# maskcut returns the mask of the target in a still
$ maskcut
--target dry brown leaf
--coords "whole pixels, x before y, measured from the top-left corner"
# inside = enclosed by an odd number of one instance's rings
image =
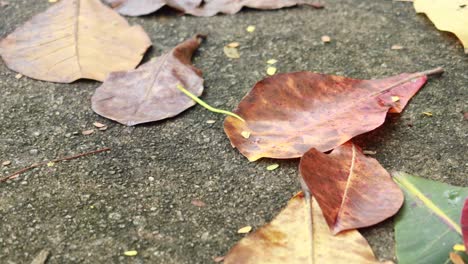
[[[217,257],[213,257],[213,261],[216,263],[218,263],[222,262],[225,258],[224,256],[215,256]]]
[[[141,60],[147,48],[151,46],[151,42],[141,26],[129,26],[126,20],[98,0],[63,0],[51,6],[44,12],[35,16],[4,39],[0,41],[0,53],[9,68],[35,79],[56,82],[69,83],[81,78],[92,79],[102,81],[111,72],[133,69]]]
[[[177,88],[177,84],[181,84],[194,95],[199,96],[203,93],[203,80],[200,70],[191,65],[191,58],[193,53],[199,46],[203,37],[198,35],[193,38],[186,41],[178,45],[170,51],[142,65],[135,70],[124,72],[117,72],[111,73],[105,81],[96,91],[92,98],[92,109],[100,115],[128,126],[155,121],[175,116],[195,104],[195,102],[185,95]]]
[[[335,236],[330,233],[327,225],[318,205],[315,200],[307,202],[303,194],[301,192],[290,200],[286,208],[271,222],[244,238],[228,252],[224,260],[224,264],[282,264],[286,263],[291,264],[316,263],[321,264],[325,263],[342,264],[374,264],[378,262],[366,240],[355,230],[347,231]]]
[[[463,260],[461,256],[454,252],[450,252],[449,256],[451,261],[454,263],[452,264],[465,264],[465,262]]]
[[[97,128],[103,128],[107,126],[99,122],[94,122],[93,125]]]
[[[84,136],[89,135],[90,135],[94,133],[94,130],[84,130],[86,131],[82,131],[82,135],[86,135]]]
[[[449,1],[445,0],[414,0],[414,7],[417,13],[425,13],[439,30],[451,32],[459,38],[463,45],[466,54],[468,54],[468,1],[466,0]]]
[[[9,166],[11,163],[11,161],[7,161],[9,160],[2,162],[2,166]]]

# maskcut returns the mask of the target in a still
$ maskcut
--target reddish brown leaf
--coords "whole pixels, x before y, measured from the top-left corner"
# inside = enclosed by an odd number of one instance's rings
[[[198,35],[178,45],[169,52],[162,55],[142,65],[135,70],[124,72],[112,72],[102,85],[96,91],[92,98],[92,109],[100,115],[126,125],[130,126],[142,123],[155,121],[175,116],[195,104],[195,102],[178,90],[176,85],[180,83],[193,94],[200,96],[203,91],[203,81],[200,70],[192,66],[190,61],[193,53],[200,45],[202,37]]]
[[[146,49],[151,45],[151,41],[140,26],[129,26],[126,20],[98,0],[63,0],[53,5],[43,13],[37,15],[4,39],[0,41],[0,53],[9,68],[32,78],[47,81],[69,83],[81,78],[87,78],[102,81],[111,72],[133,69],[141,60]]]
[[[329,154],[325,154],[315,149],[309,150],[302,158],[300,164],[300,172],[307,186],[319,204],[331,231],[335,234],[341,231],[374,225],[395,214],[402,205],[404,197],[402,192],[386,170],[375,159],[365,156],[358,147],[349,142],[336,148]]]
[[[301,264],[305,263],[312,264],[334,263],[349,264],[379,264],[366,240],[355,230],[347,231],[334,236],[330,233],[316,200],[306,199],[301,192],[289,201],[288,205],[271,222],[244,238],[229,251],[224,260],[224,264]]]
[[[247,96],[243,98],[235,112],[243,118],[245,122],[231,117],[225,118],[224,129],[232,144],[237,149],[252,162],[262,157],[279,158],[293,158],[300,157],[312,147],[325,152],[337,147],[355,136],[375,129],[384,122],[387,111],[400,113],[410,99],[423,85],[427,80],[426,74],[440,73],[443,69],[439,68],[430,71],[412,74],[405,74],[377,80],[360,80],[337,76],[327,75],[309,72],[300,72],[280,74],[264,79],[256,84]],[[240,134],[245,131],[250,132],[250,138],[245,138]],[[394,101],[397,95],[399,100]]]
[[[118,10],[119,13],[131,16],[136,16],[145,15],[156,11],[165,5],[167,5],[188,14],[196,16],[213,16],[218,13],[233,14],[237,13],[244,7],[260,9],[276,9],[293,6],[301,4],[306,4],[318,9],[323,8],[323,5],[312,3],[302,0],[212,0],[210,1],[194,0],[117,0],[105,0]]]
[[[463,237],[465,248],[466,253],[468,253],[468,198],[466,198],[464,204],[461,215],[461,226]]]

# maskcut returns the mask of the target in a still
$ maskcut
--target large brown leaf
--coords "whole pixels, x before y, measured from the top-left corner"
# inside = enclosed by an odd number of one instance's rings
[[[178,45],[169,52],[162,55],[142,65],[135,70],[124,72],[117,72],[111,73],[105,81],[95,92],[92,98],[92,109],[100,115],[126,125],[130,126],[142,123],[155,121],[175,116],[196,103],[176,88],[176,85],[180,83],[193,94],[198,96],[202,94],[203,90],[203,80],[201,71],[191,65],[191,58],[195,50],[199,47],[202,37],[198,35]]]
[[[9,68],[32,78],[47,81],[69,83],[81,78],[87,78],[102,81],[110,72],[133,69],[141,60],[147,48],[151,45],[151,41],[140,26],[129,26],[126,20],[98,0],[62,0],[42,13],[37,15],[4,39],[0,41],[0,53]]]
[[[404,196],[402,192],[390,175],[379,163],[376,159],[364,155],[359,148],[350,142],[336,148],[329,154],[325,154],[315,149],[309,150],[302,158],[300,164],[300,172],[305,183],[319,204],[331,231],[335,234],[344,230],[355,229],[373,225],[382,221],[397,213],[403,202]]]
[[[314,263],[363,264],[380,263],[376,259],[366,240],[355,229],[333,236],[330,232],[316,200],[306,199],[301,192],[290,200],[286,208],[271,222],[243,239],[231,249],[224,260],[224,264],[281,264],[285,263],[292,264]]]
[[[195,0],[105,0],[118,10],[119,13],[131,16],[136,16],[145,15],[156,11],[165,5],[167,5],[188,14],[196,16],[213,16],[219,13],[234,14],[240,11],[243,7],[247,7],[259,9],[276,9],[293,6],[300,4],[307,4],[308,1],[298,0],[213,0],[209,1]]]
[[[361,80],[309,72],[300,72],[280,74],[264,79],[256,84],[247,96],[243,98],[235,112],[243,118],[245,122],[231,117],[225,118],[224,129],[232,144],[237,149],[252,162],[262,157],[279,158],[293,158],[300,157],[312,147],[325,152],[337,147],[355,136],[373,130],[382,124],[388,111],[400,113],[409,100],[423,85],[427,80],[426,74],[438,73],[443,70],[439,68],[431,71],[412,74],[403,74],[383,79],[373,80]],[[246,138],[241,135],[250,132],[250,137]]]

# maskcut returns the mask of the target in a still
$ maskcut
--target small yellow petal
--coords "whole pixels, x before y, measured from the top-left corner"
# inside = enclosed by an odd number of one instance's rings
[[[227,47],[232,48],[236,48],[240,46],[240,43],[238,42],[232,42],[228,44]]]
[[[453,250],[456,251],[462,251],[464,252],[466,250],[464,245],[460,244],[456,244],[453,246]]]
[[[433,116],[432,112],[422,112],[422,114],[423,114],[430,117]]]
[[[241,228],[238,230],[239,235],[240,234],[244,234],[249,233],[252,229],[252,227],[250,226],[246,226]]]
[[[125,251],[124,254],[126,256],[135,256],[139,253],[135,250],[131,250],[129,251]]]
[[[242,131],[241,133],[242,137],[243,137],[247,139],[250,137],[251,133],[247,131]]]
[[[267,166],[267,170],[270,171],[272,171],[278,168],[279,166],[279,164],[274,164]]]
[[[56,164],[53,162],[48,162],[47,165],[48,167],[52,167]]]
[[[277,68],[275,67],[268,67],[267,70],[267,74],[271,76],[275,74],[277,72]]]
[[[391,100],[394,102],[398,102],[400,99],[400,97],[396,96],[391,96]]]
[[[255,31],[256,27],[255,29],[255,26],[251,25],[246,28],[247,32],[251,33]]]
[[[267,64],[271,64],[269,65],[277,63],[278,61],[275,59],[271,59],[267,61]]]

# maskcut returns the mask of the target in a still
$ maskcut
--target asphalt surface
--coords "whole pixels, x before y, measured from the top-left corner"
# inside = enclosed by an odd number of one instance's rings
[[[298,180],[298,160],[279,161],[280,168],[268,172],[265,167],[278,161],[266,159],[251,163],[232,147],[223,131],[223,117],[196,106],[169,120],[129,128],[100,117],[91,110],[90,99],[99,82],[82,80],[69,84],[58,84],[38,81],[23,77],[19,79],[0,61],[0,161],[12,161],[9,166],[0,167],[1,176],[38,162],[106,147],[112,148],[109,152],[35,169],[5,183],[0,183],[0,264],[29,263],[43,248],[51,251],[49,263],[211,263],[214,256],[222,256],[242,237],[236,231],[247,224],[257,228],[272,219],[300,187]],[[233,109],[254,84],[266,75],[267,60],[276,58],[279,72],[307,70],[359,78],[377,78],[405,72],[415,72],[442,66],[447,70],[441,77],[431,77],[426,85],[413,99],[401,115],[390,117],[382,128],[360,137],[357,142],[365,149],[376,151],[375,157],[389,170],[399,170],[455,185],[468,186],[466,163],[467,123],[462,114],[468,110],[466,99],[468,87],[468,60],[460,43],[452,34],[438,31],[426,17],[415,13],[411,3],[379,0],[338,0],[325,2],[326,9],[318,10],[305,6],[272,11],[260,11],[245,9],[236,15],[205,18],[182,16],[168,9],[143,17],[128,19],[133,24],[141,24],[153,40],[153,48],[144,60],[158,55],[198,32],[209,35],[194,57],[194,64],[204,72],[205,90],[202,99],[218,108]],[[9,0],[9,5],[0,9],[0,36],[5,36],[33,16],[51,5],[48,1]],[[379,259],[394,259],[393,221],[389,220],[376,226],[362,230]],[[234,41],[240,42],[241,59],[228,59],[223,52],[223,46]],[[92,128],[95,120],[108,125],[109,129],[85,136],[80,132]],[[122,253],[128,250],[138,250],[138,256],[128,257]],[[194,199],[202,200],[207,206],[198,207],[191,204]],[[323,44],[320,38],[324,35],[331,36],[331,43]],[[252,34],[245,31],[250,24],[257,28]],[[403,50],[392,50],[391,45],[402,45]],[[209,125],[206,120],[217,120]],[[432,112],[431,117],[422,112]]]

